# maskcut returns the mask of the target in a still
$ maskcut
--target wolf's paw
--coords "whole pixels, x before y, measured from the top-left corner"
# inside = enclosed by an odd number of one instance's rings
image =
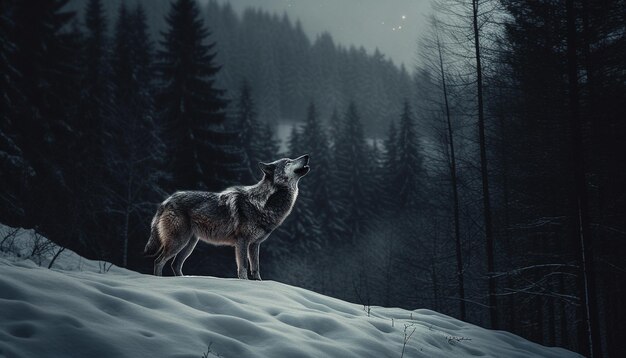
[[[252,279],[255,280],[262,281],[261,277],[259,272],[253,271],[252,274]]]

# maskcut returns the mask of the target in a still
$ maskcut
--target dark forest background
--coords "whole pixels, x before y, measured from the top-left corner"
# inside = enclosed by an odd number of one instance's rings
[[[428,33],[416,34],[416,62],[409,70],[395,64],[380,53],[336,44],[328,33],[309,40],[298,21],[250,8],[239,16],[228,6],[212,1],[202,6],[193,1],[7,0],[0,2],[0,222],[33,229],[87,257],[150,273],[152,262],[141,255],[156,206],[176,189],[219,190],[234,184],[251,184],[260,178],[257,162],[310,153],[312,172],[302,180],[295,210],[261,250],[264,277],[369,306],[425,307],[489,327],[511,331],[542,344],[562,346],[588,355],[619,357],[623,350],[626,278],[626,169],[626,2],[619,0],[481,0],[442,0],[435,3]],[[185,274],[235,277],[232,249],[199,245],[185,266]]]

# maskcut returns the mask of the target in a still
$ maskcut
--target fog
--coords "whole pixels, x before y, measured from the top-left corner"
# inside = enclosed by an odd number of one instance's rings
[[[307,0],[219,0],[220,3],[229,3],[239,13],[249,7],[256,7],[280,14],[286,13],[293,20],[300,19],[303,29],[311,39],[315,39],[317,35],[325,31],[329,32],[338,43],[346,46],[353,45],[357,47],[362,46],[370,53],[377,48],[398,65],[404,63],[408,70],[411,70],[416,59],[415,53],[417,37],[427,28],[425,16],[430,9],[430,0],[394,0],[390,1],[370,0],[344,0],[340,1],[322,0],[311,1]]]

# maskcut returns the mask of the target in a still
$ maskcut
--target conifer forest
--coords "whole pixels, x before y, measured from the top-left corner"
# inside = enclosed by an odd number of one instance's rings
[[[299,182],[299,195],[291,214],[261,247],[263,278],[290,284],[362,305],[367,310],[374,306],[430,309],[489,328],[506,330],[544,345],[564,347],[590,357],[623,357],[625,352],[626,240],[626,0],[431,0],[429,15],[420,16],[424,31],[413,34],[413,62],[400,64],[381,51],[337,41],[329,31],[310,36],[303,21],[258,7],[239,11],[224,0],[2,0],[0,10],[0,223],[32,229],[85,257],[150,274],[154,259],[142,255],[157,205],[177,190],[221,191],[232,185],[252,185],[263,177],[257,163],[310,154],[311,172]],[[236,278],[233,249],[200,243],[187,262],[185,274]]]

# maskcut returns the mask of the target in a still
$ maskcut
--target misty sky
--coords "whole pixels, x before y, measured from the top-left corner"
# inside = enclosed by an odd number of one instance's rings
[[[285,11],[293,21],[299,18],[305,31],[313,41],[320,32],[329,31],[337,43],[345,45],[353,44],[357,46],[363,45],[370,54],[377,47],[397,64],[404,63],[410,71],[415,63],[417,37],[425,28],[425,16],[430,9],[430,0],[219,0],[221,4],[228,1],[238,13],[247,7],[257,7],[281,14]]]

